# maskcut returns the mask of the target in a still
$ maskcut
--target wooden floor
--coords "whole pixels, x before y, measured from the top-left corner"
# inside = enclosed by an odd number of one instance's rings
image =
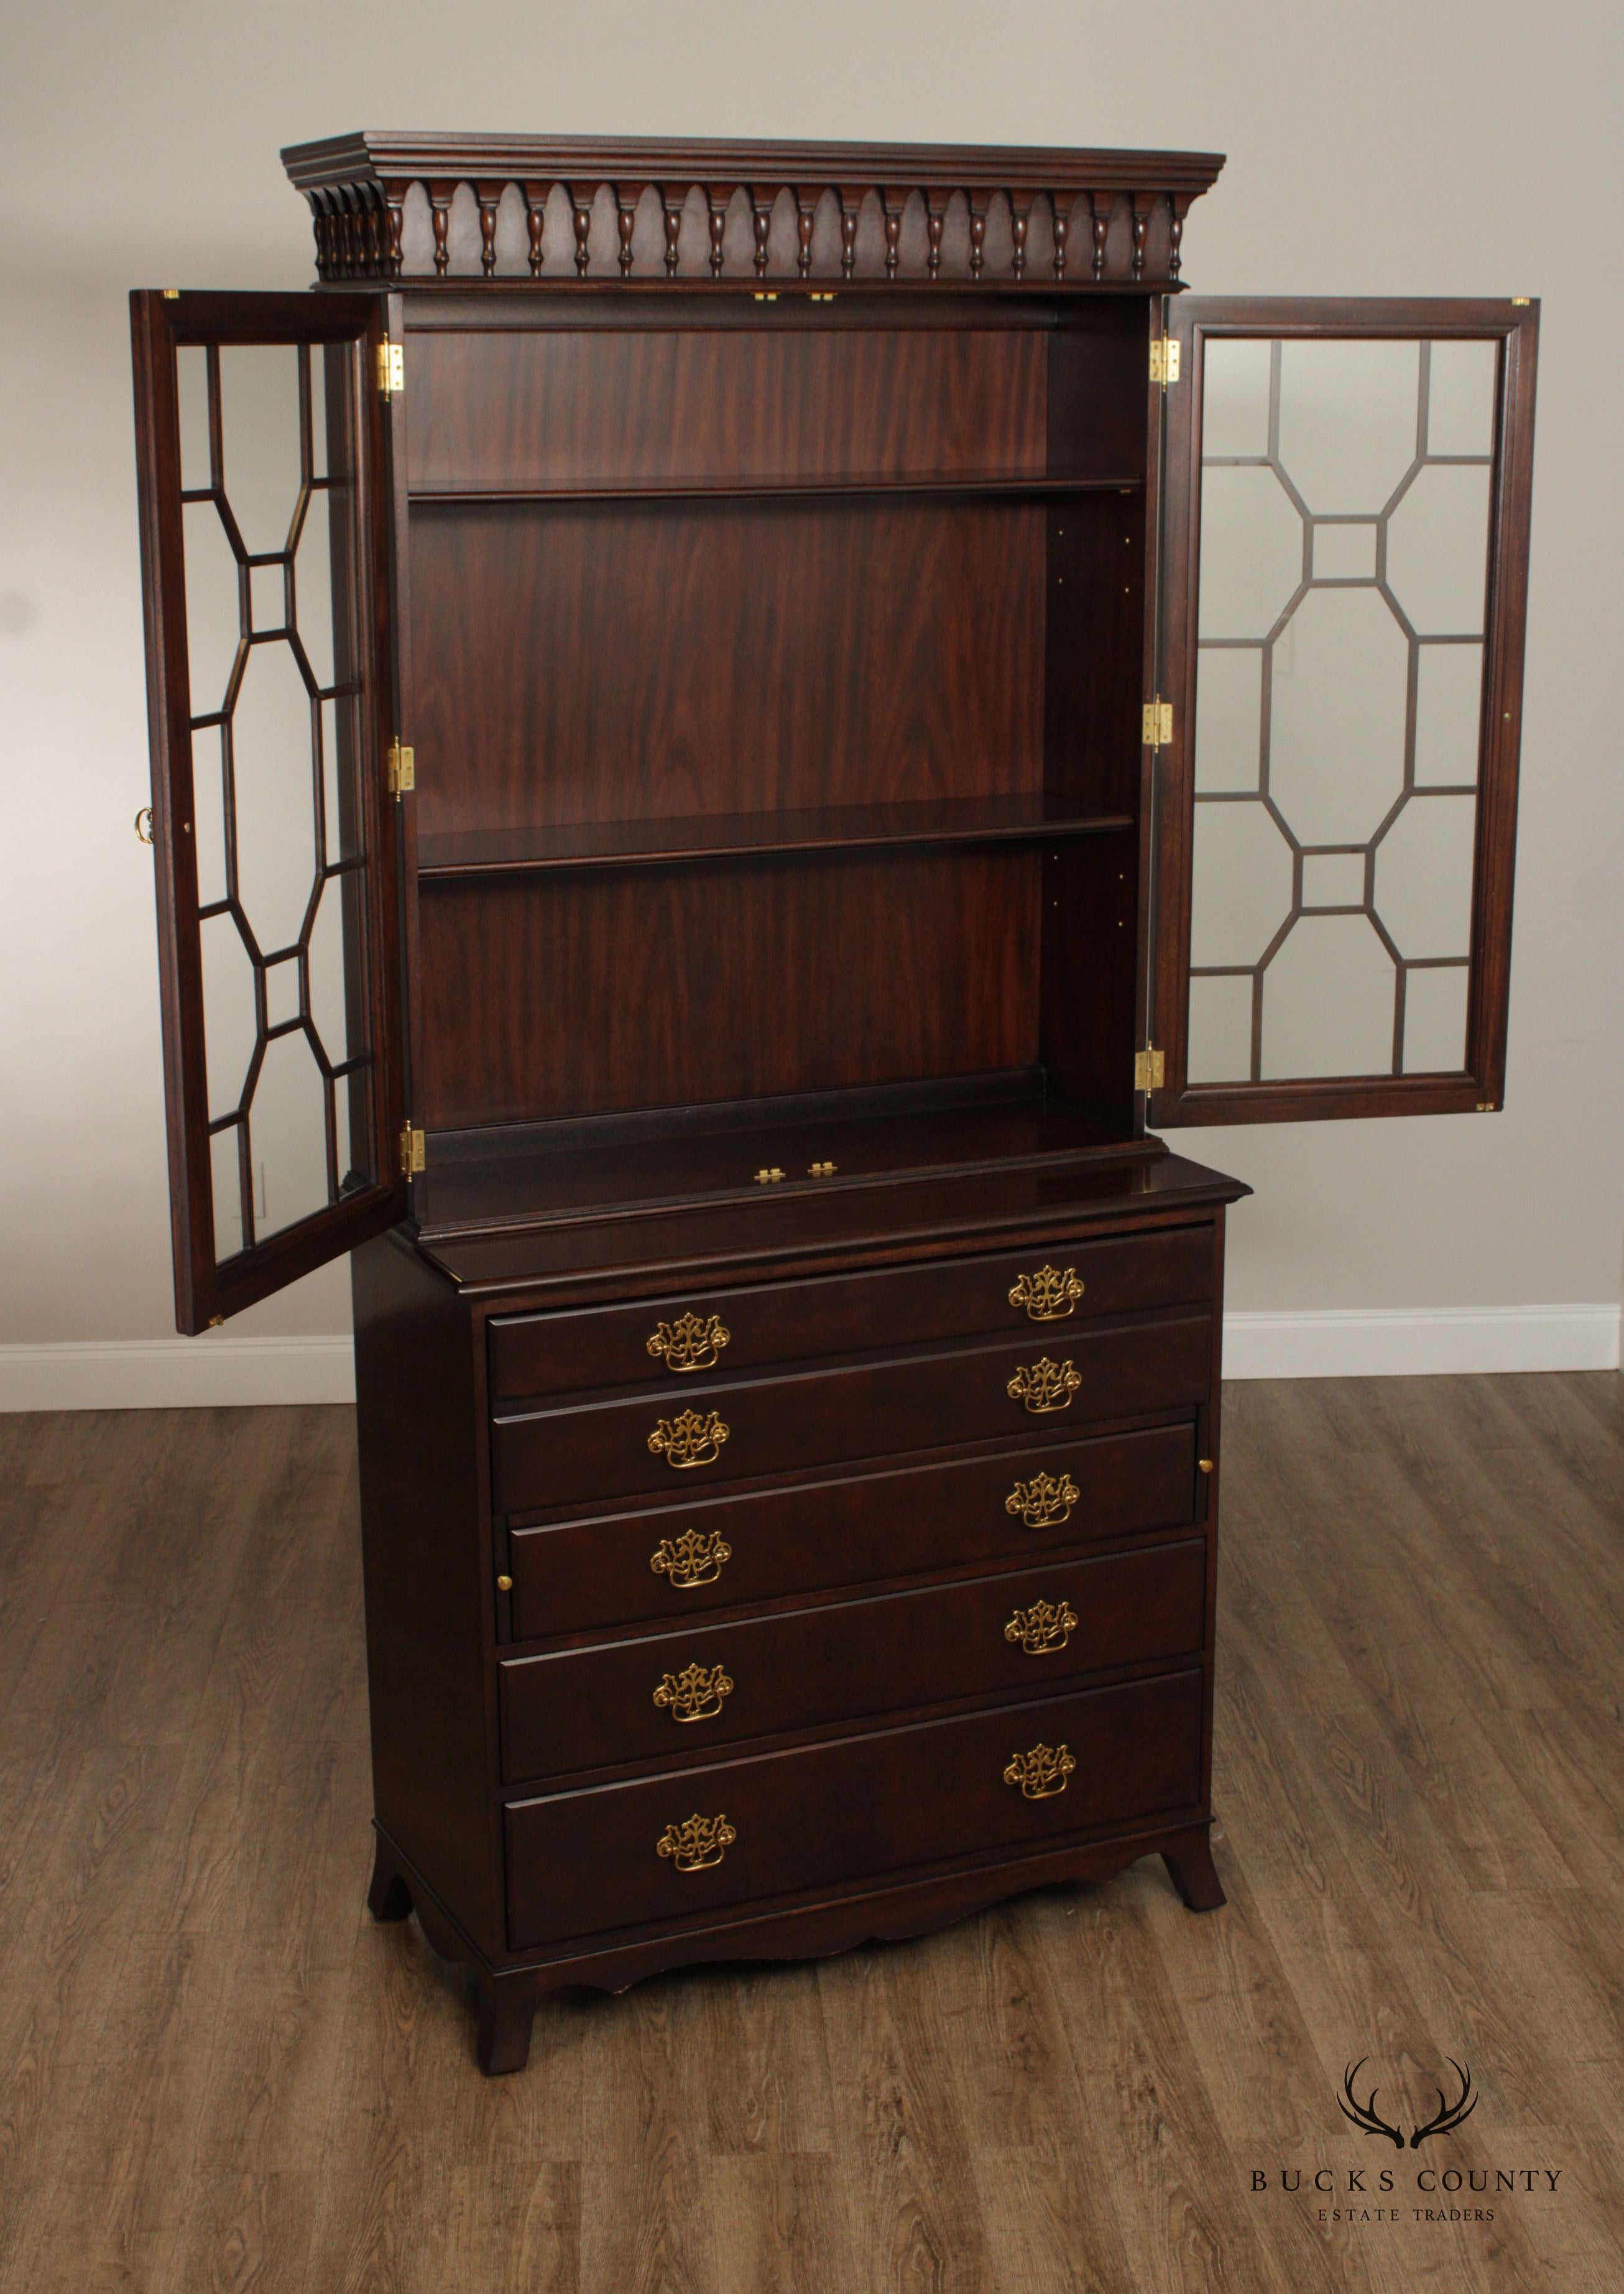
[[[691,1972],[609,2000],[581,1995],[543,2004],[529,2072],[488,2084],[473,2069],[463,1997],[417,1932],[367,1921],[368,1789],[353,1420],[339,1409],[0,1419],[0,2285],[19,2294],[285,2294],[361,2289],[579,2294],[898,2294],[1233,2289],[1624,2288],[1624,1380],[1578,1376],[1238,1387],[1229,1394],[1215,1795],[1228,1910],[1192,1917],[1150,1864],[1097,1890],[1053,1890],[931,1940],[798,1969]],[[1482,2103],[1460,2131],[1402,2152],[1343,2123],[1334,2101],[1345,2066],[1367,2054],[1386,2111],[1429,2112],[1449,2055],[1469,2064]],[[1414,2176],[1427,2167],[1488,2176],[1490,2192],[1426,2202],[1493,2209],[1492,2223],[1417,2220]],[[1388,2165],[1398,2220],[1322,2224],[1356,2168],[1370,2191]]]

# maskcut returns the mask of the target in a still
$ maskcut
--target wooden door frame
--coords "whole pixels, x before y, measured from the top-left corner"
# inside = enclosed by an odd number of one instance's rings
[[[1532,464],[1538,301],[1507,300],[1183,297],[1170,302],[1166,330],[1180,347],[1181,378],[1167,390],[1159,696],[1173,704],[1173,740],[1157,752],[1157,943],[1153,954],[1154,1040],[1165,1054],[1165,1085],[1150,1099],[1153,1126],[1496,1110],[1503,1104]],[[1192,1085],[1187,1080],[1194,805],[1196,669],[1200,535],[1201,401],[1205,342],[1208,338],[1495,339],[1500,346],[1491,481],[1483,709],[1470,941],[1466,1068],[1451,1072]]]
[[[396,1139],[402,1111],[397,825],[382,784],[392,711],[386,466],[377,357],[386,322],[381,295],[134,291],[131,309],[166,1096],[177,1326],[191,1334],[221,1321],[397,1222],[407,1208]],[[185,345],[349,343],[355,406],[357,639],[367,663],[371,692],[362,709],[361,811],[368,1018],[373,1057],[369,1094],[373,1177],[365,1186],[222,1262],[215,1256],[193,782],[176,350]]]

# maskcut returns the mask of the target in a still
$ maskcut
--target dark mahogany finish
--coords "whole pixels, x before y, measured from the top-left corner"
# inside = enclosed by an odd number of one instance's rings
[[[1077,1675],[1197,1656],[1204,1642],[1206,1546],[1203,1539],[1107,1558],[1057,1558],[1033,1570],[753,1619],[505,1659],[500,1669],[503,1776],[515,1781],[632,1762],[704,1758],[719,1744],[826,1728],[856,1713],[877,1716],[970,1698],[1008,1700],[1051,1694]],[[1062,1613],[1060,1625],[1026,1627],[1033,1649],[1010,1626],[1041,1603]],[[673,1689],[694,1665],[710,1678],[685,1692]],[[882,1568],[888,1558],[881,1535],[874,1557]]]
[[[1021,1446],[855,1474],[844,1468],[758,1491],[732,1490],[657,1508],[637,1505],[556,1520],[523,1513],[511,1520],[506,1550],[514,1638],[525,1640],[647,1620],[669,1628],[701,1619],[710,1610],[917,1579],[946,1570],[1005,1567],[1050,1550],[1183,1526],[1206,1517],[1206,1480],[1198,1468],[1195,1417],[1168,1425],[1105,1436],[1040,1437]],[[1008,1510],[1015,1483],[1042,1474],[1074,1484],[1077,1496],[1046,1517]],[[710,1553],[702,1566],[673,1582],[662,1548],[690,1534]]]
[[[1079,1242],[1068,1247],[1061,1269],[1068,1293],[1053,1309],[1018,1303],[1010,1296],[1037,1272],[1031,1250],[1003,1251],[981,1258],[717,1293],[680,1294],[651,1306],[600,1309],[574,1315],[526,1315],[492,1322],[490,1342],[491,1395],[495,1407],[531,1395],[586,1388],[670,1384],[674,1365],[657,1343],[659,1330],[696,1312],[725,1331],[679,1355],[678,1376],[697,1382],[711,1369],[728,1371],[916,1342],[1012,1330],[1060,1341],[1082,1322],[1102,1315],[1205,1301],[1210,1297],[1213,1274],[1209,1240],[1199,1229],[1181,1228],[1152,1234]]]
[[[953,1438],[969,1442],[1051,1435],[1060,1427],[1173,1411],[1204,1400],[1212,1346],[1211,1315],[1201,1311],[1093,1325],[1060,1337],[1052,1329],[986,1344],[891,1348],[884,1354],[755,1378],[708,1379],[600,1402],[586,1399],[493,1420],[492,1472],[496,1501],[507,1509],[577,1502],[594,1496],[690,1493],[697,1484],[756,1477],[931,1447],[951,1428]],[[720,1420],[728,1428],[710,1464],[678,1465],[649,1446],[656,1427],[689,1412]],[[1054,1401],[1027,1403],[1011,1389],[1035,1365],[1053,1363]]]
[[[515,1802],[506,1809],[509,1929],[519,1949],[578,1933],[599,1915],[606,1885],[629,1928],[945,1861],[970,1841],[982,1854],[1026,1850],[1137,1816],[1174,1817],[1198,1804],[1202,1773],[1203,1674],[1191,1668],[1150,1680],[662,1775],[616,1786]],[[694,1812],[724,1815],[739,1834],[712,1867],[685,1872],[654,1852],[665,1827]],[[1040,1744],[1068,1752],[1077,1763],[1063,1791],[1034,1799],[1003,1779],[1007,1764]]]
[[[565,1983],[612,1989],[701,1959],[787,1958],[920,1933],[1031,1886],[1096,1880],[1157,1852],[1192,1909],[1223,1902],[1209,1846],[1223,1220],[1244,1186],[1173,1156],[1146,1127],[1149,1042],[1168,1054],[1157,1119],[1439,1106],[1499,1096],[1533,326],[1501,306],[1177,306],[1185,215],[1222,164],[1209,155],[356,135],[285,154],[316,221],[318,296],[136,298],[135,327],[179,1312],[191,1329],[352,1246],[377,1859],[369,1903],[473,1970],[482,2067],[519,2069],[539,1999]],[[1220,1094],[1184,1086],[1201,330],[1451,329],[1507,341],[1493,597],[1497,733],[1483,788],[1471,1077]],[[369,872],[350,999],[370,1027],[364,1084],[350,1081],[355,1161],[324,1208],[223,1258],[211,1193],[207,1019],[191,823],[184,519],[220,489],[181,490],[179,348],[313,345],[341,423],[325,488],[353,514],[333,560],[359,784],[348,870]],[[242,568],[242,661],[288,634],[248,619],[256,582],[292,545]],[[1149,747],[1145,704],[1173,700],[1173,741]],[[1152,379],[1171,331],[1184,380]]]
[[[972,287],[1150,289],[1179,279],[1184,216],[1222,168],[1220,155],[1020,148],[424,135],[369,132],[286,149],[288,174],[311,203],[321,280],[466,283],[468,278],[574,285],[602,277],[659,287],[812,281],[926,289],[951,281]]]

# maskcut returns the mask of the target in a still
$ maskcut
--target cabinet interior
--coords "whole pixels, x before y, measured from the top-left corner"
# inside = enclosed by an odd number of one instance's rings
[[[1080,308],[1032,292],[969,309],[943,295],[653,301],[581,297],[540,322],[518,296],[470,313],[449,297],[407,297],[410,717],[416,750],[414,1119],[427,1130],[430,1220],[547,1209],[554,1194],[727,1190],[808,1146],[808,1176],[822,1128],[837,1127],[847,1171],[979,1159],[1014,1126],[1040,1154],[1047,1118],[1105,1146],[1132,1137],[1146,572],[1147,297],[1102,297]]]

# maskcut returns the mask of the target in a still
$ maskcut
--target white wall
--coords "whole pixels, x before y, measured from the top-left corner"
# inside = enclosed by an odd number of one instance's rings
[[[361,126],[1193,146],[1231,155],[1186,232],[1186,276],[1206,292],[1538,294],[1544,303],[1508,1109],[1503,1116],[1211,1131],[1175,1141],[1258,1188],[1232,1220],[1233,1369],[1539,1365],[1616,1359],[1624,1187],[1619,1149],[1624,1087],[1624,842],[1620,824],[1620,320],[1612,287],[1624,214],[1617,129],[1624,11],[1557,0],[1534,16],[1506,0],[1166,1],[1158,9],[896,0],[890,4],[556,4],[556,0],[281,0],[252,12],[189,0],[11,10],[0,54],[0,761],[6,862],[0,891],[0,1404],[339,1391],[343,1346],[301,1353],[287,1338],[346,1329],[345,1272],[330,1268],[208,1340],[141,1351],[172,1330],[150,863],[130,825],[148,787],[125,290],[131,285],[297,287],[313,276],[305,210],[281,175],[278,146]]]

